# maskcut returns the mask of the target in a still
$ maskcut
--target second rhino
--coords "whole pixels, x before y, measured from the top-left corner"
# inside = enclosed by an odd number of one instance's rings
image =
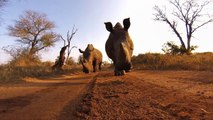
[[[88,73],[93,72],[97,72],[95,71],[101,70],[102,60],[102,54],[98,49],[94,48],[92,44],[88,44],[86,49],[84,51],[80,49],[79,48],[79,52],[83,54],[83,56],[80,60],[81,63],[83,67],[83,72]]]

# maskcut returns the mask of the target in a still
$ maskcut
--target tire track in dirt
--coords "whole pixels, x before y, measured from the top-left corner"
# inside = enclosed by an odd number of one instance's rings
[[[54,82],[50,82],[50,84],[46,83],[45,84],[41,83],[38,83],[42,84],[42,86],[41,90],[35,91],[34,93],[28,94],[24,96],[19,96],[7,98],[3,99],[2,97],[0,100],[0,116],[1,120],[15,120],[13,119],[20,120],[53,120],[65,118],[75,118],[74,114],[79,100],[81,99],[82,93],[84,93],[89,83],[89,86],[92,80],[93,82],[95,74],[88,75],[82,74],[79,75],[75,76],[69,76],[58,78],[54,78]],[[41,81],[44,82],[42,81],[48,82],[48,79],[44,80]],[[30,89],[29,85],[24,87],[29,87]],[[32,83],[30,85],[34,86]],[[35,87],[38,84],[36,83]],[[69,109],[66,108],[69,106]],[[46,88],[43,87],[46,86]]]
[[[98,76],[101,73],[99,73],[95,75],[94,76],[92,79],[81,93],[77,98],[78,99],[75,99],[69,102],[69,104],[64,107],[64,109],[61,113],[59,117],[58,116],[57,120],[79,120],[86,119],[88,115],[91,111],[91,99],[93,95],[92,94],[93,89]],[[70,114],[70,111],[75,111],[71,113],[73,114]]]

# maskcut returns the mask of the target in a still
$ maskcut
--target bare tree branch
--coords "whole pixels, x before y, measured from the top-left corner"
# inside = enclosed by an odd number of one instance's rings
[[[179,19],[175,19],[175,21],[170,21],[168,17],[165,13],[167,12],[165,11],[164,11],[160,8],[157,6],[154,7],[154,10],[157,12],[153,15],[155,15],[155,19],[154,20],[166,22],[170,27],[179,39],[183,48],[184,48],[186,52],[190,52],[191,48],[190,42],[191,44],[191,38],[193,37],[193,33],[199,29],[200,28],[209,23],[213,22],[213,16],[207,13],[203,13],[204,9],[208,4],[209,6],[210,1],[207,0],[202,2],[201,4],[195,0],[187,0],[183,2],[184,1],[178,0],[169,0],[169,2],[174,9],[170,14]],[[185,32],[187,44],[187,49],[185,46],[185,42],[184,44],[183,38],[180,33],[181,32],[177,30],[177,22],[178,20],[184,23],[185,28]],[[208,19],[204,21],[201,20],[204,19]]]
[[[211,22],[213,22],[213,19],[211,19],[199,25],[192,30],[192,33],[196,31],[198,29],[207,24]]]
[[[63,40],[64,44],[65,47],[66,45],[66,40],[60,35],[61,40]]]
[[[66,61],[64,62],[67,62],[71,53],[71,52],[73,48],[78,48],[76,46],[72,46],[71,48],[71,42],[74,36],[78,30],[79,29],[75,29],[75,26],[73,26],[71,34],[68,30],[67,35],[67,39],[66,40],[61,36],[60,35],[61,40],[65,41],[64,42],[64,46],[67,46],[67,54]],[[67,45],[66,44],[67,41]]]

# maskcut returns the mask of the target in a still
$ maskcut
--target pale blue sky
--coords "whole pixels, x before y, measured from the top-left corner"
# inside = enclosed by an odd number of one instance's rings
[[[136,0],[11,0],[5,7],[1,17],[4,19],[1,21],[0,38],[0,49],[4,46],[11,45],[15,43],[13,38],[8,36],[7,25],[14,25],[14,20],[18,20],[19,16],[23,14],[25,10],[32,10],[41,13],[45,13],[50,21],[54,22],[56,26],[55,31],[61,35],[66,38],[66,34],[68,30],[72,30],[73,24],[78,30],[72,41],[72,45],[74,45],[84,50],[88,43],[92,44],[104,54],[104,60],[108,60],[105,51],[105,43],[108,37],[109,33],[105,28],[104,22],[112,22],[113,26],[118,22],[122,22],[124,18],[130,17],[131,25],[129,31],[135,45],[134,55],[137,55],[141,53],[152,52],[161,52],[162,46],[167,41],[176,41],[179,45],[179,42],[176,37],[165,23],[153,21],[153,17],[154,19],[153,13],[155,12],[153,9],[154,5],[165,5],[169,2],[166,0],[152,0],[148,1]],[[199,46],[196,52],[202,52],[209,51],[213,52],[212,41],[213,36],[212,31],[213,31],[213,27],[212,23],[200,29],[195,35],[195,37],[191,43]],[[56,43],[56,45],[43,53],[41,57],[45,61],[47,60],[54,61],[58,55],[61,47],[63,46],[63,41]],[[0,59],[0,63],[6,63],[9,59],[9,55],[4,54],[4,51],[0,50],[1,57]],[[80,54],[77,49],[73,49],[71,56],[77,59]]]

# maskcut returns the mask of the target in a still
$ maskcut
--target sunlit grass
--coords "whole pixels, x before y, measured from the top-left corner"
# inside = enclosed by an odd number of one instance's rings
[[[133,56],[132,62],[133,64],[133,69],[138,70],[198,70],[213,71],[213,53],[207,52],[209,53],[200,53],[189,55],[168,55],[156,53],[151,53],[141,54],[137,56]],[[13,83],[24,82],[23,78],[28,77],[39,77],[66,74],[81,72],[82,72],[81,67],[82,66],[77,64],[71,65],[66,65],[63,67],[63,71],[53,71],[50,67],[54,64],[50,62],[42,62],[34,64],[27,65],[24,63],[22,64],[23,61],[18,64],[16,64],[12,63],[4,65],[0,65],[0,83]],[[112,65],[108,64],[103,66],[103,71],[108,70],[113,70],[113,69]]]
[[[72,73],[80,71],[80,66],[76,65],[70,66],[64,66],[63,71],[53,71],[51,67],[53,65],[49,63],[42,63],[38,65],[24,66],[16,66],[9,64],[5,65],[1,65],[0,68],[0,83],[15,83],[24,82],[23,79],[23,78],[28,77],[38,77],[49,76],[63,74]]]
[[[166,70],[206,70],[213,71],[213,53],[208,52],[206,53],[200,53],[189,55],[168,55],[156,53],[150,53],[142,54],[133,57],[133,63],[134,69],[147,69]]]

